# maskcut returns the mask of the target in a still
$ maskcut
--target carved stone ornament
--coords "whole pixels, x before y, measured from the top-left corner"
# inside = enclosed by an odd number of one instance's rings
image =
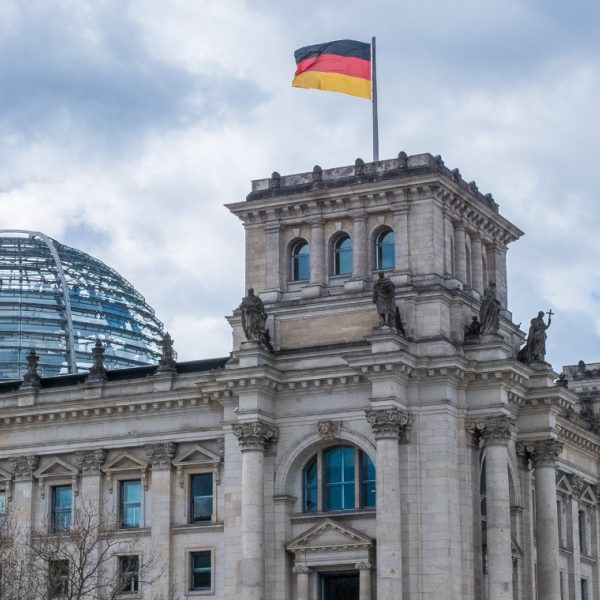
[[[396,408],[390,408],[386,409],[374,409],[365,411],[366,418],[372,428],[376,438],[399,438],[400,433],[409,427],[410,422],[408,414]]]
[[[372,566],[370,562],[366,561],[360,561],[355,564],[355,569],[358,570],[368,570],[372,569]]]
[[[9,468],[14,473],[15,479],[27,480],[32,479],[33,475],[39,464],[39,457],[35,455],[26,456],[12,457],[9,460]]]
[[[484,440],[487,445],[497,444],[506,445],[511,438],[511,435],[514,424],[513,420],[509,416],[502,415],[488,418],[477,418],[467,420],[466,427],[471,434]]]
[[[321,438],[331,440],[339,439],[342,423],[341,421],[334,421],[329,420],[325,421],[319,421],[317,425],[317,431]]]
[[[299,575],[307,575],[311,573],[312,569],[309,567],[305,565],[297,565],[293,567],[293,573]]]
[[[271,443],[276,443],[278,439],[278,431],[277,427],[261,421],[254,421],[256,422],[242,423],[233,425],[233,433],[238,439],[242,452],[250,450],[260,450],[264,451]]]
[[[171,466],[171,461],[175,455],[176,451],[176,444],[172,442],[165,443],[157,443],[149,445],[145,447],[145,453],[149,458],[153,468],[166,468]]]
[[[95,345],[92,351],[93,363],[89,371],[89,374],[86,381],[90,383],[101,383],[107,379],[106,369],[104,365],[104,348],[100,340],[97,340]]]
[[[99,474],[101,466],[104,464],[106,457],[106,452],[102,449],[94,449],[96,450],[78,451],[75,456],[75,461],[80,467],[82,474]]]
[[[568,474],[568,479],[574,494],[578,498],[580,498],[589,485],[585,480],[578,476],[573,474]]]
[[[37,369],[38,367],[39,357],[33,349],[27,354],[27,371],[23,379],[23,383],[20,389],[38,390],[41,386],[41,381]]]
[[[172,338],[168,332],[166,332],[162,340],[162,348],[161,357],[159,361],[159,366],[157,372],[162,373],[176,373],[176,364],[175,355]]]
[[[535,468],[542,466],[554,466],[559,455],[563,448],[563,444],[554,439],[548,439],[525,444],[528,452]]]

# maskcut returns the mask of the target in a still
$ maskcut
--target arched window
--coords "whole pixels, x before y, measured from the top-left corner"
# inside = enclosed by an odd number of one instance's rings
[[[305,240],[300,240],[293,245],[291,253],[292,265],[291,264],[292,276],[292,281],[302,281],[310,279],[310,268],[309,245]]]
[[[352,274],[353,251],[352,248],[352,240],[346,233],[336,239],[333,247],[334,261],[334,275],[345,275]]]
[[[376,238],[375,249],[375,257],[376,269],[382,270],[393,269],[395,266],[395,244],[394,231],[387,229],[379,233]]]
[[[320,450],[306,463],[302,473],[303,493],[303,512],[310,512],[352,510],[363,508],[374,508],[376,500],[375,479],[375,467],[368,455],[357,448],[347,445],[339,445]]]

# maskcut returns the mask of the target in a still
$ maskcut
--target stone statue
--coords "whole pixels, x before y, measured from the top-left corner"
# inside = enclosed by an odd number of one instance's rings
[[[494,282],[490,282],[484,293],[484,297],[481,304],[479,318],[481,325],[481,335],[495,335],[499,332],[500,319],[499,321],[501,305],[496,296],[496,285]]]
[[[479,321],[477,316],[473,316],[470,324],[465,327],[465,339],[474,339],[479,337],[481,333],[481,324]]]
[[[526,343],[524,347],[518,352],[517,358],[522,362],[528,363],[537,362],[545,362],[546,344],[546,330],[550,327],[551,321],[551,317],[554,313],[550,310],[547,314],[549,315],[548,323],[546,324],[543,319],[544,315],[544,311],[539,311],[537,317],[533,318],[531,322]]]
[[[265,327],[267,317],[262,300],[254,294],[254,288],[249,288],[247,297],[244,297],[239,307],[241,312],[242,326],[246,337],[248,341],[257,341],[264,345],[272,352],[272,347],[270,341],[270,332]]]
[[[375,282],[373,294],[373,301],[376,305],[380,321],[380,326],[384,326],[395,327],[396,323],[396,314],[395,287],[394,283],[380,271],[378,280]]]

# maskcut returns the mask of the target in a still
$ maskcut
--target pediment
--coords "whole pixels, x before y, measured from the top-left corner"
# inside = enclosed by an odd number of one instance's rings
[[[0,469],[0,481],[11,481],[13,478],[13,474],[6,471],[2,469]]]
[[[597,499],[590,486],[587,486],[581,496],[581,501],[586,503],[595,504],[597,503]]]
[[[37,470],[34,474],[35,478],[42,479],[47,478],[74,477],[79,474],[79,470],[65,461],[59,458],[53,458],[50,462]]]
[[[194,446],[178,456],[172,463],[175,467],[197,466],[200,465],[218,465],[221,461],[221,457],[213,452],[199,445],[194,445]]]
[[[566,475],[562,473],[557,479],[557,483],[556,485],[558,493],[567,494],[571,494],[573,491],[572,487]]]
[[[128,452],[123,452],[116,456],[105,464],[102,470],[108,473],[137,470],[146,470],[148,467],[148,463],[144,460]]]
[[[373,545],[373,540],[364,534],[352,528],[340,524],[330,519],[325,519],[295,538],[287,545],[287,549],[293,552],[304,551],[335,550],[353,548],[366,548]]]

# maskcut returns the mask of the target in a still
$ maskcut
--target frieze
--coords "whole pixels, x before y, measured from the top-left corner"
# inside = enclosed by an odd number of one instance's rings
[[[389,408],[385,409],[373,409],[365,411],[366,418],[373,430],[376,439],[391,438],[399,439],[400,433],[410,428],[410,419],[408,413],[401,411],[397,408]]]
[[[149,445],[145,447],[145,453],[149,458],[153,468],[170,468],[171,465],[171,461],[175,455],[176,451],[176,444],[172,442],[160,443],[160,442]]]
[[[252,422],[234,424],[232,429],[234,434],[238,439],[242,452],[252,450],[260,450],[264,451],[271,443],[276,443],[279,435],[278,428],[262,421],[256,421]]]

